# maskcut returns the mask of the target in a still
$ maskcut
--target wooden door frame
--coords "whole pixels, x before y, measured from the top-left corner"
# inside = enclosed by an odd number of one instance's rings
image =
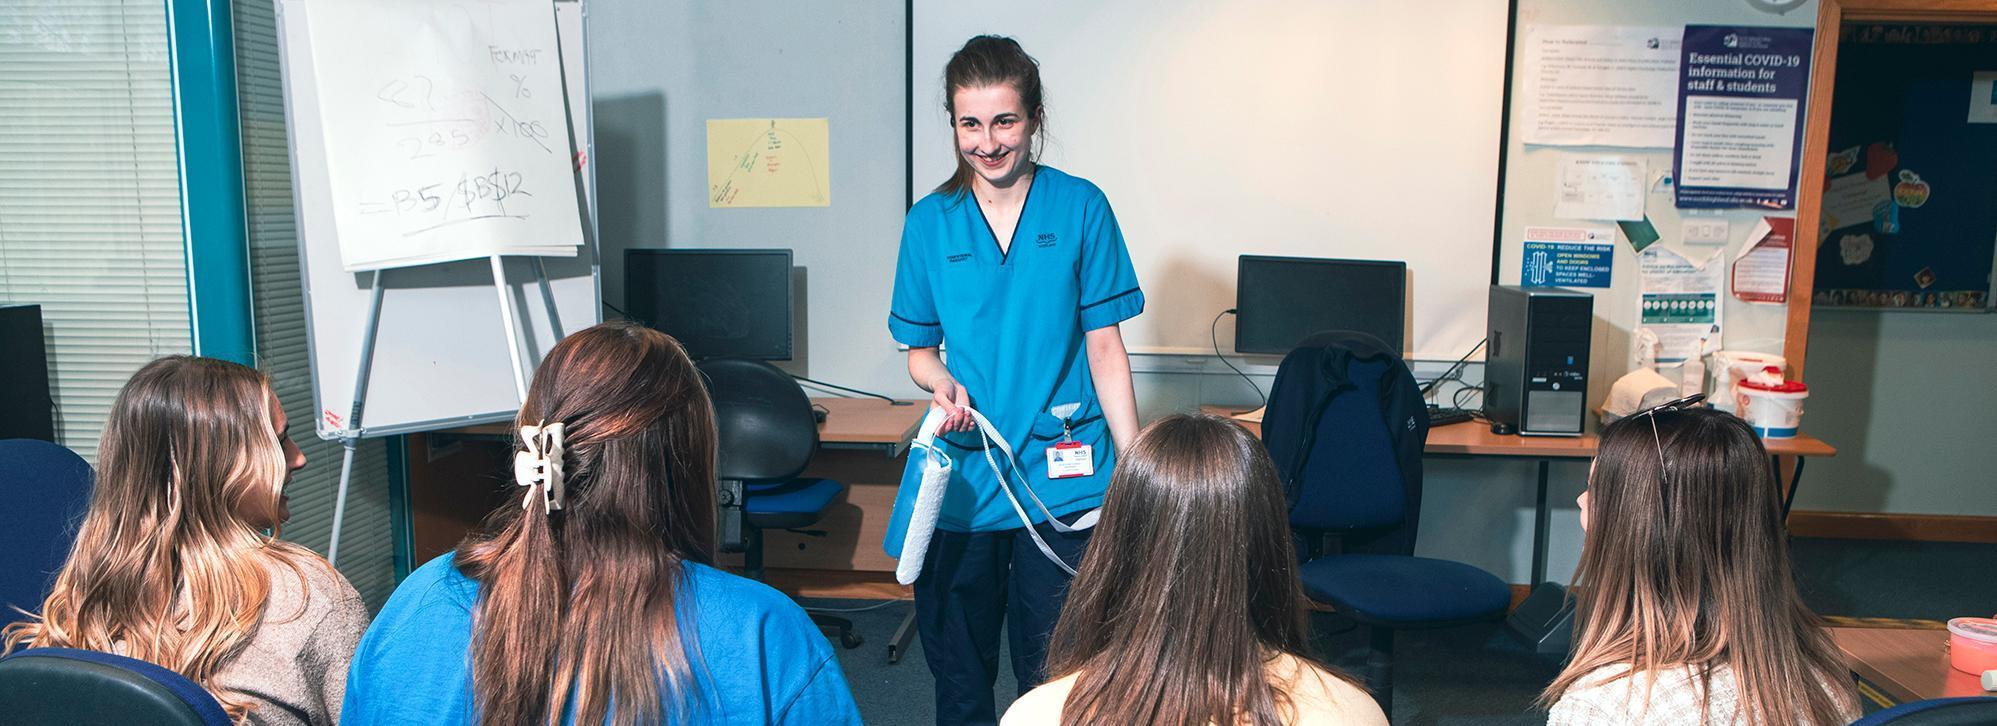
[[[1800,170],[1798,180],[1796,216],[1792,243],[1791,274],[1783,354],[1797,379],[1803,375],[1814,288],[1823,182],[1827,161],[1830,118],[1841,26],[1846,22],[1968,23],[1997,21],[1997,0],[1819,0]]]

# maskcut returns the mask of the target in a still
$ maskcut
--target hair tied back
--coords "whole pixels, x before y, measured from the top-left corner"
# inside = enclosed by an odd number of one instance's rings
[[[528,488],[521,505],[523,509],[528,508],[534,500],[535,488],[540,486],[545,514],[563,507],[565,492],[563,463],[564,445],[564,424],[557,422],[552,424],[521,426],[519,432],[525,449],[516,453],[514,459],[514,473],[517,485]]]

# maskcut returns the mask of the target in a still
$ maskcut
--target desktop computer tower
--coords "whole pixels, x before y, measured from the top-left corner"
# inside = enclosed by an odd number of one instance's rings
[[[0,305],[0,439],[25,438],[54,442],[52,402],[41,314],[39,305]]]
[[[1485,412],[1496,431],[1545,436],[1579,436],[1583,431],[1592,322],[1592,295],[1562,289],[1495,285],[1490,288],[1485,380]]]

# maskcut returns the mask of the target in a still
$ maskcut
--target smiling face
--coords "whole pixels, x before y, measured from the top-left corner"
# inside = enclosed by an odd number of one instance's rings
[[[976,173],[983,186],[1008,188],[1030,170],[1031,139],[1037,127],[1038,109],[1026,109],[1018,91],[1009,83],[960,88],[952,94],[953,122],[957,147],[961,156]]]

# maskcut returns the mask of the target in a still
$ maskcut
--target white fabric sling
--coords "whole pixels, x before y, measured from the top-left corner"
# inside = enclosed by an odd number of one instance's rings
[[[935,406],[925,417],[911,446],[925,453],[920,488],[915,498],[896,571],[897,583],[908,585],[919,579],[954,466],[949,456],[935,440],[941,425],[949,416],[944,409]],[[1033,489],[1018,472],[1018,460],[1009,444],[984,415],[974,409],[963,407],[976,422],[981,438],[984,457],[996,475],[999,487],[1042,554],[1072,577],[1075,569],[1059,557],[1041,536],[1021,502],[1008,483],[1015,482],[1056,531],[1067,533],[1092,529],[1099,517],[1099,509],[1087,511],[1070,526],[1055,517]],[[994,444],[1003,452],[1010,467],[1001,467],[991,451]]]

